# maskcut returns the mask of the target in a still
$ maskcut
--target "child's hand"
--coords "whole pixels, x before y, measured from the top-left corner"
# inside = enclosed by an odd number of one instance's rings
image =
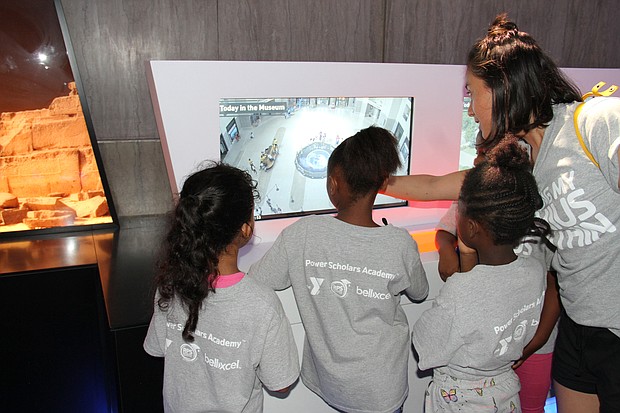
[[[460,272],[467,272],[471,270],[478,262],[478,256],[476,250],[465,245],[459,237],[457,240],[458,245],[460,257]]]
[[[523,352],[522,357],[515,361],[512,366],[512,369],[515,370],[521,366],[527,359],[527,358],[531,355],[536,351],[527,351],[527,345]]]
[[[457,239],[455,235],[442,229],[438,229],[435,236],[435,242],[439,256],[438,269],[441,279],[445,282],[450,276],[459,271],[459,258],[456,251]]]
[[[535,353],[546,343],[547,339],[540,339],[536,334],[524,348],[521,358],[516,361],[511,368],[516,369],[521,366],[528,357]]]
[[[515,370],[519,368],[524,362],[526,360],[523,358],[521,358],[514,362],[513,366],[512,364],[512,369]]]
[[[438,271],[441,278],[444,282],[452,275],[459,270],[459,258],[457,253],[455,249],[451,248],[446,248],[439,252],[439,256]]]
[[[458,238],[458,246],[460,254],[477,254],[477,252],[475,249],[471,248],[464,244],[460,238]]]

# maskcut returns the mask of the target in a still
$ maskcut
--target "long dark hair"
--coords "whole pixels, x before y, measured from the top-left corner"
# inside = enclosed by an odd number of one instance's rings
[[[337,166],[341,168],[346,182],[351,192],[354,197],[363,196],[371,192],[377,192],[385,181],[392,174],[402,165],[397,148],[398,143],[395,137],[386,129],[374,125],[358,132],[354,135],[344,140],[331,154],[328,163],[328,171],[332,171]]]
[[[485,159],[467,172],[464,179],[459,197],[459,213],[481,223],[491,235],[496,245],[516,245],[527,236],[539,236],[547,244],[546,238],[550,230],[549,223],[539,218],[535,218],[535,212],[543,206],[543,201],[538,191],[537,183],[531,172],[531,165],[527,151],[519,145],[518,140],[514,135],[509,135],[499,141],[495,147],[485,154]]]
[[[527,33],[520,31],[515,23],[509,20],[505,13],[497,16],[489,28],[485,37],[477,41],[472,47],[467,58],[467,66],[471,73],[482,79],[492,92],[493,98],[492,110],[493,130],[482,146],[489,149],[502,137],[509,133],[516,134],[537,128],[547,126],[553,117],[552,105],[560,103],[568,103],[581,100],[581,95],[578,89],[559,69],[550,57],[546,55],[534,39]]]
[[[253,215],[254,201],[257,197],[256,184],[248,173],[228,165],[219,163],[211,163],[205,168],[189,176],[184,183],[177,205],[170,215],[169,229],[164,242],[164,251],[158,263],[158,272],[155,282],[159,294],[158,305],[161,310],[167,310],[173,298],[180,300],[188,315],[182,334],[184,341],[192,341],[202,303],[209,293],[214,291],[213,282],[219,274],[218,259],[220,255],[236,238],[244,223],[250,222]]]

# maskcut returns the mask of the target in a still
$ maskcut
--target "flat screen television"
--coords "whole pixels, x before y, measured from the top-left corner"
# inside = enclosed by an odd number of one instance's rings
[[[397,139],[402,166],[395,174],[404,175],[409,174],[413,99],[409,97],[297,97],[271,98],[221,98],[219,108],[221,131],[228,137],[221,142],[220,160],[249,172],[255,180],[261,197],[255,208],[255,219],[258,220],[335,212],[326,191],[327,164],[330,154],[342,141],[360,130],[373,125],[381,126],[391,131]],[[382,208],[407,205],[406,201],[379,194],[376,199],[375,208]]]
[[[0,109],[0,238],[47,233],[116,227],[116,216],[103,169],[89,113],[61,5],[59,0],[31,0],[1,3],[0,8]]]

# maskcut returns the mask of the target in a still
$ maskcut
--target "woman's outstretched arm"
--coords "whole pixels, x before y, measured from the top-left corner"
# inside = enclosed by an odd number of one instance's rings
[[[457,200],[465,173],[467,171],[458,171],[445,175],[438,176],[432,175],[417,175],[395,176],[390,177],[385,188],[382,192],[386,195],[401,199],[420,201],[451,200]]]

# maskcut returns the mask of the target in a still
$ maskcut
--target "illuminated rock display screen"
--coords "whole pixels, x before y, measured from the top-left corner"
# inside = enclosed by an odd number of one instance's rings
[[[113,219],[108,199],[87,123],[73,72],[56,8],[53,1],[34,0],[26,2],[4,2],[0,7],[0,129],[0,233],[58,228],[67,228],[112,223]]]
[[[222,161],[248,171],[257,182],[261,199],[257,203],[255,211],[256,219],[303,215],[334,211],[326,190],[327,164],[330,154],[342,141],[360,130],[373,125],[384,127],[392,132],[398,140],[398,147],[403,167],[396,174],[405,176],[409,173],[413,107],[413,99],[408,97],[321,97],[297,97],[291,98],[240,99],[228,98],[220,100],[220,156]],[[375,203],[376,207],[407,205],[404,201],[379,194]]]

